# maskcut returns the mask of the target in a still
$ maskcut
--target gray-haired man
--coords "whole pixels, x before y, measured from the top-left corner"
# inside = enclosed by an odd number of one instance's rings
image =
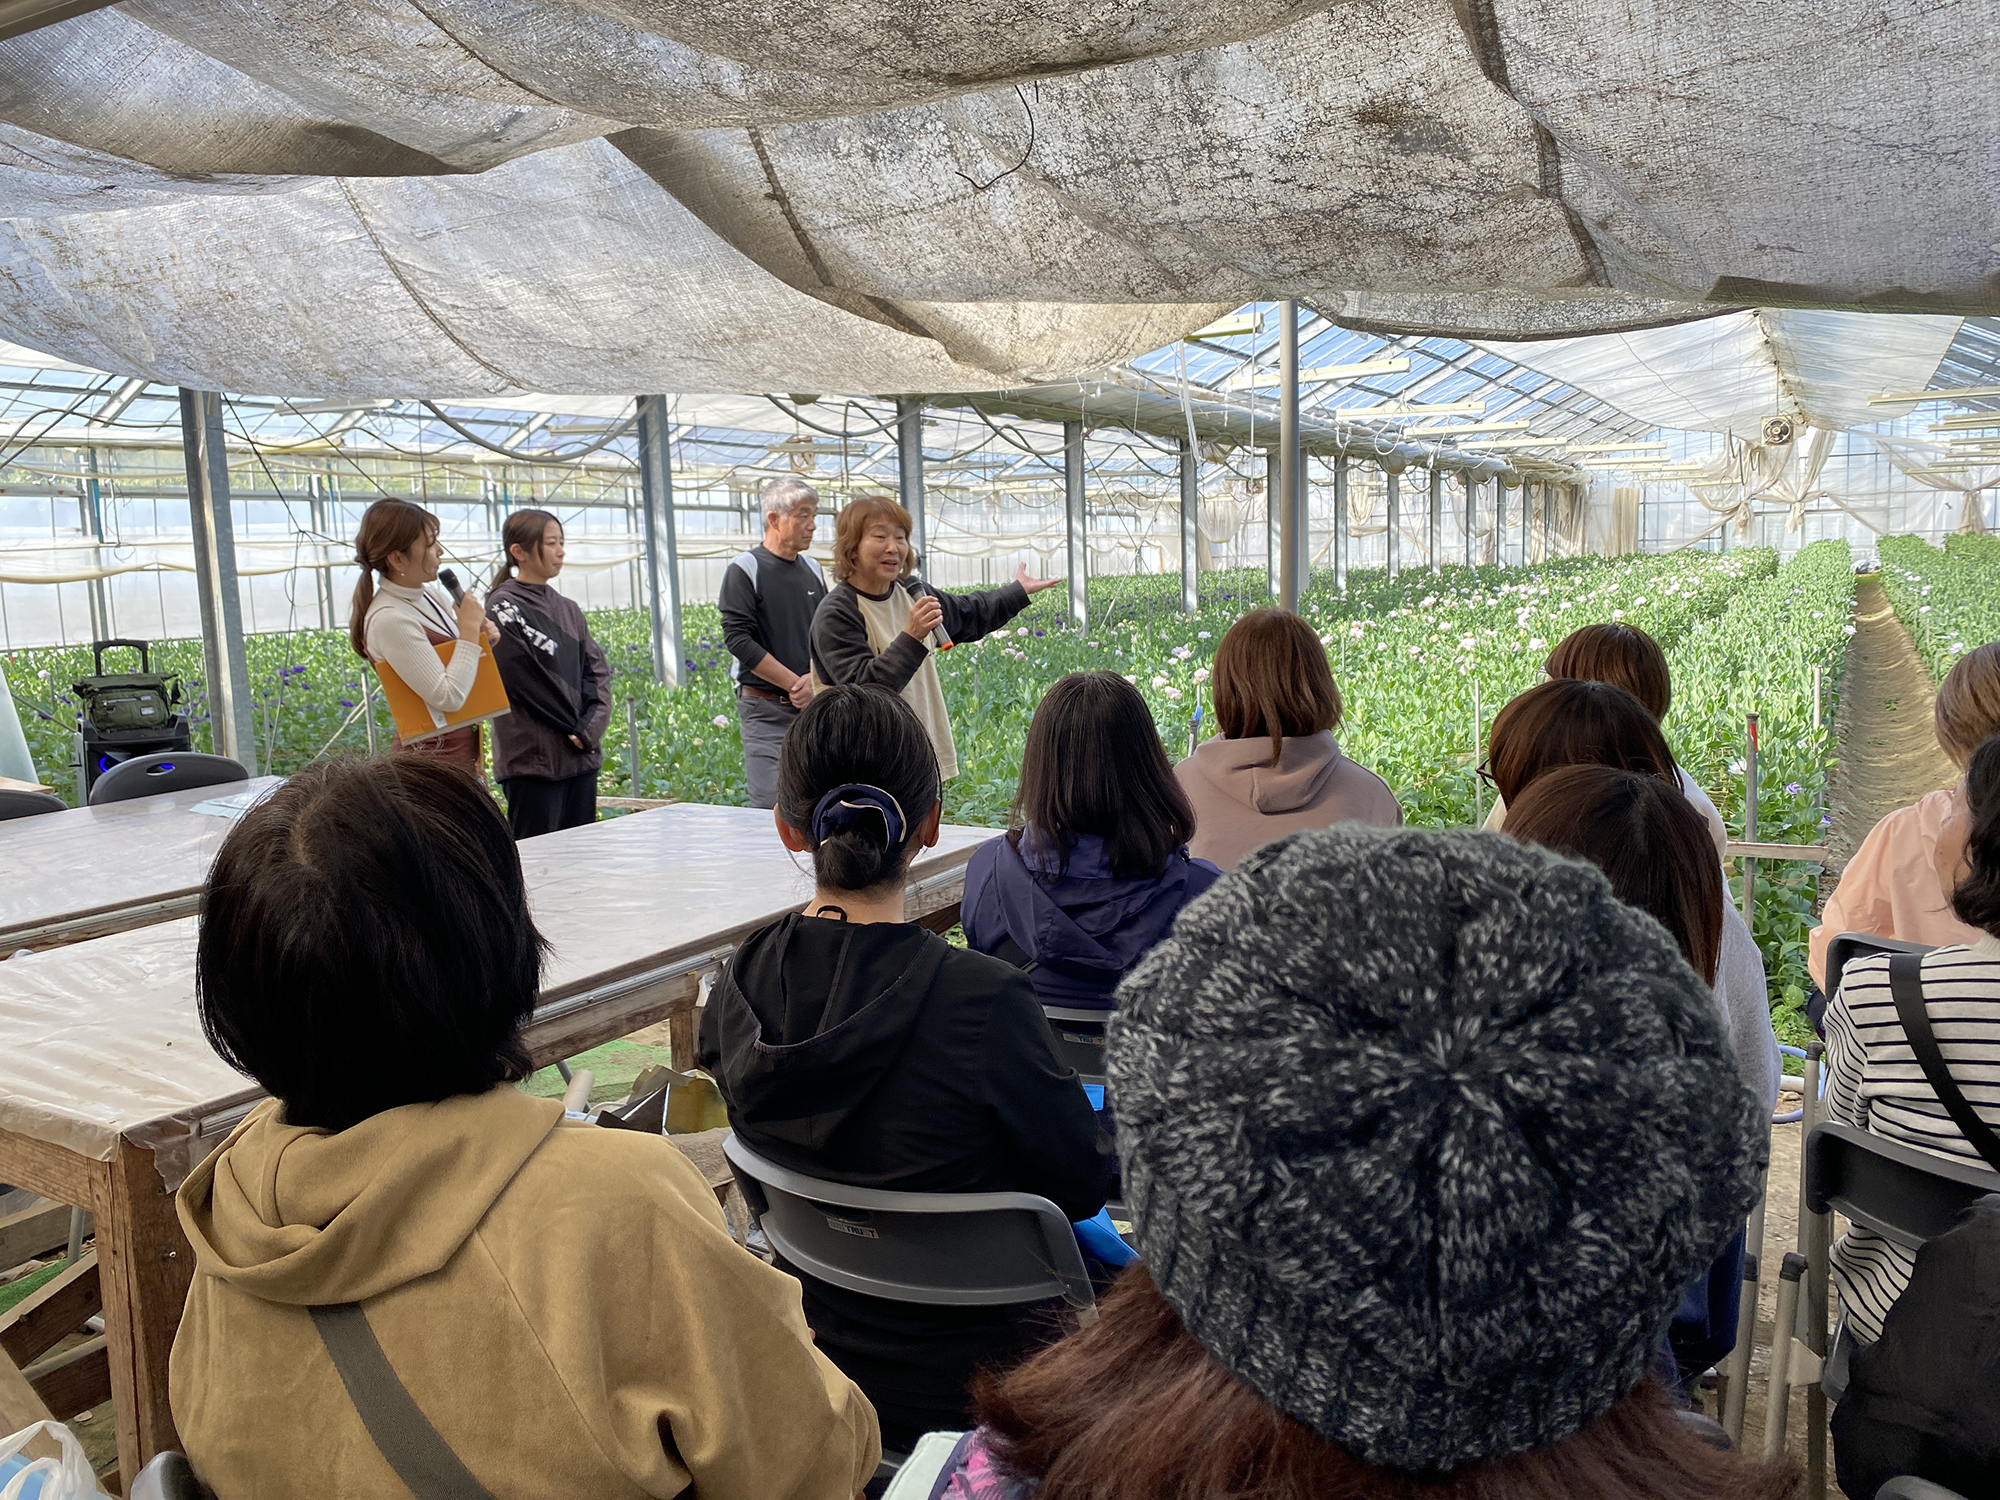
[[[818,498],[816,490],[803,480],[789,477],[767,480],[760,493],[765,525],[763,543],[732,559],[718,597],[726,645],[733,658],[749,805],[766,809],[775,807],[779,751],[787,728],[812,695],[809,627],[826,589],[820,568],[807,554],[815,533]]]

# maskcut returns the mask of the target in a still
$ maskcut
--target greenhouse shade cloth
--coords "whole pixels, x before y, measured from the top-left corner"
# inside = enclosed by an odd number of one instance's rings
[[[439,0],[352,8],[304,0],[126,0],[0,44],[0,336],[95,368],[190,386],[349,398],[746,389],[952,391],[1072,376],[1159,346],[1245,299],[1296,294],[1390,323],[1535,334],[1636,326],[1708,306],[1839,306],[1952,315],[1995,310],[1990,151],[2000,101],[1964,82],[1992,72],[2000,40],[1982,7],[1797,0],[1757,9],[1647,0],[1614,15],[1580,0],[1160,0],[1092,6],[1013,0],[929,11],[919,27],[891,0],[781,7],[770,0]],[[1800,39],[1810,38],[1815,86],[1796,86]]]

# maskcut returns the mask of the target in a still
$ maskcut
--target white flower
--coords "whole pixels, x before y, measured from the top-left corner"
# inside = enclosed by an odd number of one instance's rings
[[[1728,770],[1731,775],[1743,775],[1747,768],[1746,761],[1739,758],[1728,763]]]
[[[1123,674],[1125,680],[1129,683],[1136,685],[1137,679],[1135,675],[1131,674]]]
[[[1360,624],[1354,624],[1349,631],[1350,638],[1358,641],[1364,638],[1365,632],[1364,626]]]
[[[1926,613],[1931,612],[1932,606],[1926,604],[1920,607],[1919,613]]]
[[[49,669],[41,669],[36,674],[38,679],[46,681],[50,679],[51,673]]]
[[[1539,650],[1545,649],[1547,644],[1544,638],[1534,637],[1529,640],[1528,645],[1529,649]]]
[[[1850,623],[1842,627],[1844,635],[1851,637],[1858,633],[1856,627]]]
[[[1643,597],[1638,597],[1633,600],[1634,607],[1642,606],[1646,604],[1647,600]]]
[[[1151,686],[1157,689],[1168,687],[1168,679],[1163,675],[1155,675],[1151,680]]]
[[[1478,637],[1468,634],[1460,637],[1459,644],[1462,649],[1467,650],[1475,649],[1478,644]]]
[[[1622,621],[1625,616],[1625,611],[1618,609],[1614,609],[1611,613],[1611,619],[1614,621]]]
[[[1211,674],[1207,667],[1195,669],[1192,680],[1197,685],[1203,684],[1209,680]]]
[[[692,740],[692,745],[698,748],[702,746],[704,742],[701,738],[697,737]]]
[[[1949,648],[1953,653],[1962,653],[1967,649],[1963,641],[1952,642]]]
[[[1175,701],[1179,701],[1183,695],[1181,690],[1175,687],[1169,686],[1164,691],[1166,697],[1171,700]]]
[[[1198,632],[1198,639],[1206,640],[1211,638],[1211,633],[1207,631]]]
[[[1410,657],[1414,660],[1421,659],[1422,655],[1421,647],[1412,646],[1408,648]]]
[[[721,729],[728,727],[729,720],[724,715],[717,715],[711,721],[714,727]]]
[[[1185,645],[1174,647],[1172,654],[1176,658],[1184,661],[1191,657],[1193,653],[1191,648]]]

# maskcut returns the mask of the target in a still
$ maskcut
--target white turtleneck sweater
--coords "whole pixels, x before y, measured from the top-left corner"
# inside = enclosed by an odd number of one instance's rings
[[[364,619],[364,638],[371,661],[387,662],[432,711],[434,723],[442,729],[447,714],[463,706],[474,684],[480,653],[477,641],[458,640],[447,664],[442,664],[425,628],[456,638],[457,624],[452,610],[440,592],[422,587],[406,587],[381,579],[378,583]]]

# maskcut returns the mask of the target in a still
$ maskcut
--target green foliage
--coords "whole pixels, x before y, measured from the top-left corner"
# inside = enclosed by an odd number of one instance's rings
[[[1772,841],[1817,842],[1831,745],[1832,706],[1853,584],[1845,544],[1823,541],[1781,568],[1770,550],[1559,560],[1534,569],[1454,568],[1356,574],[1344,594],[1318,573],[1300,609],[1325,642],[1346,704],[1342,748],[1395,786],[1409,822],[1437,827],[1473,824],[1488,801],[1474,774],[1498,707],[1537,680],[1549,647],[1573,628],[1618,618],[1651,632],[1669,653],[1677,698],[1665,724],[1676,753],[1741,834],[1746,714],[1760,713],[1759,836]],[[1176,759],[1214,728],[1206,684],[1217,643],[1237,617],[1269,602],[1261,571],[1205,573],[1195,615],[1179,613],[1179,578],[1153,575],[1092,580],[1088,629],[1069,625],[1065,590],[1051,590],[994,637],[960,646],[938,658],[962,768],[944,794],[948,820],[1001,827],[1016,789],[1021,747],[1036,703],[1056,678],[1073,670],[1112,669],[1132,679],[1150,703],[1167,750]],[[590,621],[614,668],[614,708],[605,743],[604,793],[739,804],[744,798],[741,747],[718,612],[712,605],[684,611],[684,686],[672,692],[652,681],[647,620],[641,611],[597,611]],[[342,633],[252,637],[249,656],[265,766],[285,774],[327,751],[365,752],[366,726],[347,720],[365,679]],[[39,766],[60,782],[76,707],[66,685],[89,668],[85,651],[16,652],[6,665]],[[1760,870],[1754,925],[1777,997],[1804,992],[1803,951],[1818,879],[1806,866],[1774,865]],[[197,643],[171,642],[155,658],[189,679],[198,748],[208,740]],[[1822,724],[1812,727],[1814,666],[1823,672]],[[376,696],[377,746],[389,744],[387,717]]]
[[[1882,586],[1935,680],[1941,682],[1955,663],[1969,650],[2000,639],[2000,535],[1952,535],[1942,550],[1915,536],[1885,538],[1879,546]]]

